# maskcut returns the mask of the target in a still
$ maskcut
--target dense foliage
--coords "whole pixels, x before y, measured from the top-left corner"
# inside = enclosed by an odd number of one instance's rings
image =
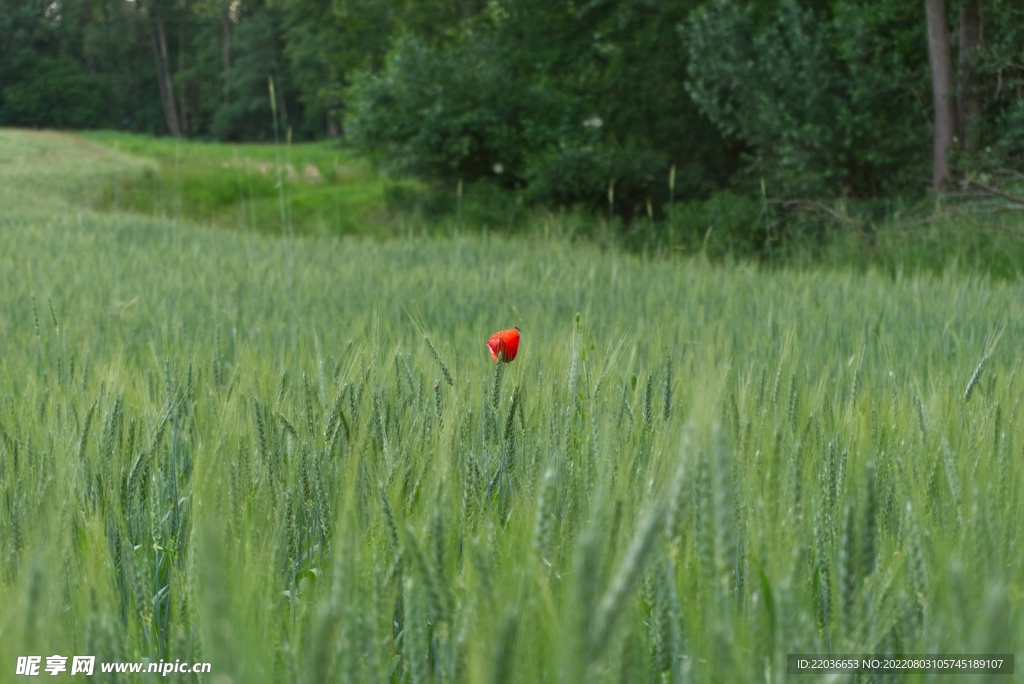
[[[534,1],[491,4],[485,12],[458,25],[448,40],[433,44],[415,35],[398,40],[382,69],[363,73],[355,82],[350,119],[353,142],[368,150],[379,152],[390,167],[449,182],[487,179],[506,188],[525,188],[529,197],[546,203],[603,202],[612,182],[620,203],[631,213],[643,212],[649,198],[658,206],[668,199],[669,166],[677,165],[676,186],[680,197],[702,196],[723,184],[735,166],[735,150],[699,112],[685,90],[687,54],[675,28],[687,19],[688,3],[595,3],[580,5]]]
[[[0,0],[0,124],[25,126],[106,127],[232,140],[341,136],[395,175],[414,175],[449,188],[481,184],[512,191],[522,201],[550,206],[607,206],[627,219],[661,215],[668,199],[704,199],[725,187],[747,196],[767,195],[800,198],[918,196],[928,185],[932,120],[925,12],[916,4],[893,0],[491,0],[332,0],[84,0],[78,1]],[[972,96],[981,118],[963,116],[952,156],[959,179],[1020,166],[1024,153],[1024,11],[1012,0],[976,0],[984,29],[981,44],[961,50],[957,40],[963,1],[948,5],[959,100]],[[268,79],[275,81],[275,107],[271,107]]]
[[[841,195],[859,197],[891,195],[921,187],[928,172],[930,124],[925,95],[930,90],[923,13],[918,5],[880,0],[865,2],[800,3],[796,0],[781,0],[771,12],[751,4],[715,0],[694,13],[685,33],[691,55],[689,90],[698,105],[722,130],[744,142],[751,154],[745,172],[771,181],[777,193],[810,196]],[[960,132],[976,141],[973,162],[976,168],[1019,163],[1024,130],[1017,119],[1023,105],[1019,65],[1024,49],[1023,14],[1006,2],[983,2],[989,45],[976,53],[961,55],[962,67],[977,71],[982,78],[981,97],[987,114],[978,131]],[[1003,81],[1012,68],[1013,85]],[[954,153],[965,153],[962,145]]]
[[[797,195],[854,194],[862,197],[911,187],[924,168],[929,150],[929,122],[919,114],[914,94],[928,91],[925,43],[920,7],[903,2],[837,3],[820,15],[792,0],[781,0],[778,11],[759,23],[751,6],[719,0],[697,12],[686,34],[690,51],[690,92],[703,111],[725,131],[745,142],[751,154],[747,171]]]

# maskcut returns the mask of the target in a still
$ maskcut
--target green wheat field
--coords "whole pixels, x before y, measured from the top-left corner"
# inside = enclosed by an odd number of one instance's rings
[[[559,238],[486,236],[350,238],[220,228],[100,206],[113,178],[143,178],[156,163],[78,136],[5,130],[0,142],[0,681],[13,681],[18,656],[92,654],[100,661],[210,661],[210,675],[95,675],[104,681],[305,682],[705,682],[856,681],[849,676],[786,676],[787,653],[1008,654],[1024,655],[1024,549],[1020,548],[1024,475],[1024,284],[947,271],[942,277],[833,270],[775,270],[638,256]],[[491,333],[516,325],[524,331],[518,358],[504,367],[492,363],[485,343]],[[946,675],[910,675],[869,681],[953,681]]]

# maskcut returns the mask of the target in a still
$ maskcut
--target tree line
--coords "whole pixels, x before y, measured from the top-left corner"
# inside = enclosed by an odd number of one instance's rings
[[[272,140],[276,108],[281,134],[300,140],[335,137],[367,153],[393,175],[411,175],[451,187],[474,184],[517,192],[526,202],[549,205],[614,203],[635,214],[660,210],[669,198],[699,200],[727,188],[741,195],[801,198],[913,196],[971,179],[1018,171],[1024,159],[1024,11],[1018,0],[554,0],[0,0],[0,124],[71,128],[114,127],[156,134],[226,140]]]

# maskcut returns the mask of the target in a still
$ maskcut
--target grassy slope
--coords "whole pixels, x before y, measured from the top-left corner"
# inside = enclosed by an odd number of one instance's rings
[[[219,227],[263,232],[340,233],[380,231],[385,220],[383,180],[363,162],[330,142],[294,144],[227,144],[186,141],[115,132],[101,131],[82,133],[85,138],[156,162],[143,175],[110,176],[97,205],[104,210],[126,210],[215,224]],[[278,190],[279,171],[284,193]],[[282,194],[285,215],[282,220]]]
[[[235,681],[426,681],[434,669],[445,681],[653,681],[663,669],[680,681],[780,681],[790,652],[1022,653],[1024,568],[1019,550],[1024,433],[1020,347],[1024,326],[1022,286],[954,275],[938,278],[712,268],[699,261],[650,261],[558,241],[463,238],[393,242],[273,237],[209,230],[120,212],[94,213],[65,202],[67,186],[99,192],[109,174],[141,175],[147,164],[62,136],[0,131],[4,207],[0,225],[0,456],[0,668],[24,654],[96,654],[101,659],[207,660]],[[525,331],[519,356],[498,379],[483,344],[489,332],[513,324]],[[452,374],[450,387],[423,334]],[[79,169],[49,163],[67,156]]]
[[[716,262],[749,259],[792,267],[878,268],[892,273],[943,272],[951,268],[1017,281],[1024,273],[1024,230],[1018,207],[998,199],[921,199],[908,205],[898,200],[883,218],[878,202],[837,202],[795,212],[792,208],[762,214],[761,202],[727,193],[665,209],[666,220],[651,223],[644,214],[627,226],[617,221],[613,228],[584,211],[552,211],[522,204],[519,198],[482,182],[468,186],[460,201],[454,188],[445,189],[407,180],[395,183],[376,173],[366,161],[353,157],[351,151],[328,142],[291,145],[210,143],[101,131],[83,133],[84,138],[149,161],[142,174],[101,174],[103,189],[92,198],[92,206],[105,211],[127,210],[175,220],[182,219],[229,229],[261,233],[391,235],[414,231],[427,234],[444,233],[457,226],[508,233],[570,234],[637,252],[654,251],[699,254]],[[283,193],[278,190],[278,168],[281,172]],[[1019,193],[1021,188],[1007,185],[1004,189]]]

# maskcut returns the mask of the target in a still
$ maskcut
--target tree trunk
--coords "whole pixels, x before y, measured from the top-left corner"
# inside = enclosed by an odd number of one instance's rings
[[[180,130],[182,135],[188,135],[187,96],[185,83],[182,81],[179,86],[178,102],[180,109]],[[184,74],[184,65],[185,43],[183,22],[179,20],[178,29],[179,50],[178,55],[178,75]]]
[[[334,139],[340,137],[341,133],[339,122],[335,115],[338,111],[338,107],[339,103],[336,94],[339,89],[334,78],[332,76],[331,84],[327,90],[326,103],[327,133],[328,137]],[[332,73],[329,67],[327,67],[328,72]]]
[[[966,0],[960,10],[959,51],[958,62],[958,88],[957,95],[960,135],[966,150],[973,151],[977,148],[978,128],[982,114],[982,98],[980,78],[976,66],[977,53],[983,44],[982,17],[980,0]]]
[[[956,130],[956,111],[952,98],[952,77],[953,71],[951,58],[947,0],[925,0],[930,68],[931,66],[934,112],[933,179],[933,188],[938,191],[950,176],[946,154],[953,141]]]
[[[231,62],[230,58],[231,32],[230,1],[226,0],[223,4],[221,19],[222,27],[222,58],[223,80],[223,104],[226,108],[230,103],[230,95],[231,81],[230,74]]]
[[[86,57],[86,73],[91,76],[96,75],[95,55],[89,47],[88,42],[85,38],[88,34],[88,30],[94,22],[92,0],[84,0],[83,5],[83,15],[85,18],[83,27],[86,29],[82,32],[83,41],[82,42],[82,50]]]
[[[181,130],[179,124],[167,53],[166,35],[162,18],[150,8],[149,26],[152,46],[156,67],[158,86],[168,131],[172,136],[181,137]]]

